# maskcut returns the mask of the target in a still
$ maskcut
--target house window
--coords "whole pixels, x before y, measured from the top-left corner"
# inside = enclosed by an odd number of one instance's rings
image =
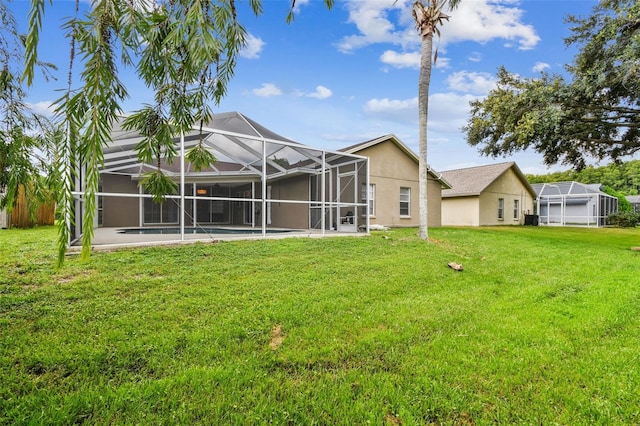
[[[410,207],[411,189],[407,187],[400,187],[400,216],[410,216]]]
[[[375,216],[375,184],[370,184],[369,189],[368,212],[370,216]],[[361,197],[362,203],[367,203],[367,185],[362,183],[361,192]]]
[[[503,220],[504,218],[504,200],[503,198],[499,198],[498,201],[498,220]]]
[[[513,218],[514,220],[518,220],[519,218],[519,200],[515,199],[513,203]]]

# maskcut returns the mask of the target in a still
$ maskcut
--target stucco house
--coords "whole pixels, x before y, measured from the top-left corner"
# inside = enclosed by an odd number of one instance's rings
[[[442,172],[443,177],[452,187],[442,191],[442,225],[447,226],[519,225],[524,224],[525,215],[533,213],[536,193],[514,161],[503,163],[452,170]]]
[[[640,213],[640,195],[633,195],[631,196],[626,196],[626,199],[630,202],[636,213]]]
[[[396,136],[391,133],[383,136],[341,149],[341,152],[369,157],[370,181],[368,188],[370,223],[374,225],[380,225],[392,227],[408,227],[419,226],[419,157]],[[443,189],[451,188],[449,184],[440,174],[429,168],[428,177],[428,227],[441,227],[441,197]],[[365,202],[367,194],[367,186],[362,182],[361,191],[361,201]],[[364,216],[365,210],[361,207],[360,216]]]

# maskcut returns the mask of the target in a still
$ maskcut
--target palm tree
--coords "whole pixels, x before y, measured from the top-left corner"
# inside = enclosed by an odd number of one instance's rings
[[[428,219],[427,196],[428,181],[427,148],[427,129],[429,89],[432,65],[433,39],[434,33],[440,36],[439,26],[450,18],[442,11],[446,5],[449,9],[455,9],[461,0],[416,0],[411,11],[421,38],[421,59],[418,89],[419,89],[418,101],[419,125],[419,213],[420,219],[419,234],[421,239],[428,240]],[[437,50],[433,60],[437,60]]]

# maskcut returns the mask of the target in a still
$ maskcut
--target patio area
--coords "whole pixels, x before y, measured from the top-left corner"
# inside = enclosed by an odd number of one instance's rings
[[[297,238],[313,238],[345,236],[367,236],[367,232],[341,232],[327,230],[323,231],[314,229],[308,230],[277,228],[269,228],[264,235],[260,228],[232,227],[208,228],[209,232],[199,231],[185,232],[183,240],[179,231],[174,233],[175,227],[169,228],[150,227],[142,228],[103,227],[95,229],[92,244],[92,251],[106,251],[130,247],[143,247],[165,245],[190,244],[198,242],[203,243],[216,243],[225,241]],[[68,248],[68,253],[80,253],[82,241],[78,240]]]

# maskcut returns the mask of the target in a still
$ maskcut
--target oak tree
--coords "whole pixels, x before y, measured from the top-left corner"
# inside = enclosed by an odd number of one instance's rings
[[[501,68],[498,73],[497,88],[491,91],[486,98],[471,102],[471,115],[464,129],[470,145],[479,147],[481,153],[494,157],[509,154],[530,148],[543,155],[543,162],[548,165],[561,163],[580,169],[584,168],[588,159],[605,160],[618,160],[640,151],[640,3],[634,0],[603,0],[594,8],[591,16],[584,18],[569,16],[566,21],[571,25],[572,35],[565,40],[568,45],[577,45],[580,51],[566,68],[568,76],[544,74],[538,78],[525,78]]]

